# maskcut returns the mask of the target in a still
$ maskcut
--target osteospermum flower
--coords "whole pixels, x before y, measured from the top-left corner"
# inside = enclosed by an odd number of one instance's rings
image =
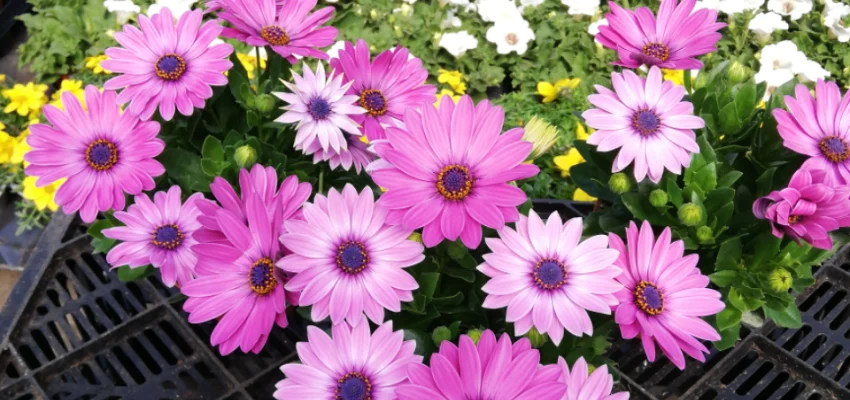
[[[850,184],[850,108],[846,107],[850,99],[846,93],[842,102],[842,94],[838,86],[833,82],[826,82],[819,80],[816,85],[814,100],[807,86],[801,85],[796,86],[796,97],[785,96],[785,103],[789,111],[774,109],[773,114],[777,121],[779,133],[786,148],[810,157],[803,165],[803,169],[821,170],[825,172],[825,183],[834,186]]]
[[[611,13],[606,14],[608,26],[600,26],[596,40],[605,46],[618,52],[620,59],[612,64],[635,69],[641,65],[654,66],[671,69],[701,69],[704,65],[696,57],[715,51],[717,41],[723,36],[717,31],[727,25],[716,21],[718,12],[708,9],[693,11],[696,0],[683,0],[677,6],[677,0],[662,0],[658,13],[658,18],[646,7],[639,7],[635,11],[625,10],[615,3],[610,4]]]
[[[623,288],[614,278],[621,273],[621,269],[613,265],[618,255],[617,251],[608,248],[608,239],[605,235],[594,236],[580,243],[583,225],[581,218],[573,218],[563,225],[558,213],[552,213],[546,223],[532,210],[527,218],[522,215],[516,224],[517,230],[506,227],[498,232],[501,239],[489,238],[485,240],[492,253],[484,255],[485,262],[477,268],[491,279],[481,288],[487,295],[482,306],[495,309],[507,307],[507,322],[514,322],[515,334],[519,336],[528,332],[532,326],[542,333],[547,333],[555,344],[559,344],[566,330],[577,337],[583,334],[593,335],[593,328],[587,310],[609,315],[612,309],[618,302],[613,294]]]
[[[422,107],[421,112],[409,109],[405,113],[404,128],[390,127],[387,131],[387,140],[376,144],[374,148],[381,159],[370,164],[371,175],[376,184],[388,190],[380,199],[380,204],[390,210],[387,219],[390,224],[401,224],[407,231],[423,227],[423,240],[426,246],[434,247],[444,239],[455,240],[459,237],[468,248],[477,248],[482,238],[482,225],[500,230],[506,222],[516,221],[519,215],[516,207],[527,200],[525,192],[507,182],[533,177],[539,172],[539,167],[522,163],[532,151],[532,144],[522,140],[523,129],[516,128],[500,134],[504,118],[502,107],[492,107],[488,101],[482,101],[475,107],[470,96],[463,96],[456,105],[445,97],[438,109],[432,106]]]
[[[279,240],[294,253],[285,257],[276,264],[286,271],[297,275],[287,284],[287,290],[300,292],[300,305],[312,305],[311,317],[316,323],[330,316],[333,323],[338,324],[345,320],[355,325],[361,321],[364,312],[375,324],[383,322],[385,309],[395,312],[400,311],[401,301],[412,301],[412,291],[418,288],[417,281],[403,269],[417,264],[424,259],[423,245],[407,239],[413,231],[385,224],[386,210],[374,205],[374,194],[368,187],[358,194],[352,185],[347,184],[341,193],[332,188],[326,197],[317,194],[312,204],[305,204],[303,210],[305,221],[286,221],[286,231]]]
[[[566,362],[561,356],[558,360],[558,365],[562,371],[559,381],[566,384],[567,390],[562,400],[625,400],[629,399],[629,392],[611,393],[614,383],[613,376],[609,374],[607,365],[600,366],[590,373],[587,362],[582,356],[575,362],[571,371]]]
[[[656,242],[650,223],[644,221],[640,231],[633,221],[626,231],[627,240],[625,244],[616,234],[609,234],[610,246],[621,253],[615,264],[625,271],[616,278],[625,288],[615,294],[620,302],[615,311],[615,321],[619,324],[622,337],[629,339],[640,336],[648,361],[655,361],[655,342],[674,365],[681,369],[686,368],[683,352],[704,363],[706,355],[709,351],[698,339],[713,341],[720,340],[720,336],[714,328],[700,318],[716,314],[724,309],[725,305],[720,299],[720,293],[707,287],[710,279],[697,269],[698,255],[694,254],[684,256],[684,243],[680,240],[671,243],[671,231],[669,227],[664,229]]]
[[[357,104],[366,110],[366,114],[354,116],[353,119],[359,124],[370,141],[385,138],[385,125],[401,120],[405,110],[418,108],[433,102],[436,91],[434,86],[425,84],[428,74],[427,70],[423,68],[421,60],[417,58],[408,59],[409,51],[404,48],[386,50],[375,57],[374,61],[370,63],[370,53],[366,42],[361,39],[354,46],[349,42],[345,42],[345,48],[338,53],[338,57],[331,59],[330,64],[334,70],[344,75],[345,82],[354,81],[347,93],[358,96]]]
[[[327,47],[333,43],[338,33],[337,28],[330,26],[320,26],[331,18],[334,7],[325,7],[311,14],[310,11],[317,5],[317,0],[290,1],[266,0],[216,0],[215,7],[221,8],[217,16],[231,25],[222,31],[222,36],[239,40],[251,46],[269,46],[277,53],[286,58],[293,64],[297,62],[296,56],[324,59],[329,58],[326,53],[317,49]]]
[[[118,98],[121,103],[130,102],[128,111],[149,120],[158,107],[162,119],[171,120],[177,109],[182,115],[190,116],[195,108],[203,108],[206,100],[213,95],[212,86],[223,86],[228,82],[224,72],[231,68],[232,64],[227,58],[233,51],[232,45],[225,43],[210,45],[224,29],[215,21],[201,22],[202,14],[200,10],[184,13],[176,24],[169,8],[165,8],[160,12],[150,17],[138,15],[139,29],[132,25],[124,25],[123,31],[114,33],[114,38],[123,47],[106,49],[106,55],[110,58],[100,62],[103,67],[121,75],[111,79],[104,84],[106,90],[123,89]]]
[[[332,338],[315,326],[308,326],[308,342],[301,342],[296,345],[301,364],[291,363],[280,367],[287,378],[277,383],[274,395],[275,399],[328,399],[347,400],[388,399],[393,398],[393,391],[401,384],[407,382],[407,369],[412,365],[421,365],[422,357],[414,354],[415,341],[403,341],[403,331],[393,331],[391,321],[379,326],[371,335],[368,321],[363,320],[352,327],[345,323],[334,325]]]
[[[699,149],[693,129],[703,128],[705,124],[701,118],[693,115],[693,104],[681,101],[685,93],[684,88],[669,81],[662,81],[662,74],[659,68],[652,66],[646,78],[639,77],[629,70],[620,73],[612,73],[613,91],[601,86],[596,86],[597,94],[588,96],[589,101],[598,108],[585,111],[583,115],[588,126],[599,131],[587,138],[587,143],[598,146],[597,150],[604,152],[620,149],[613,165],[613,172],[619,172],[634,161],[634,176],[639,183],[647,176],[657,184],[661,179],[665,168],[676,175],[680,174],[682,169],[690,164],[691,153],[698,153]]]
[[[850,226],[850,215],[847,211],[850,207],[850,187],[845,185],[833,186],[829,184],[827,171],[803,168],[794,174],[787,188],[774,192],[757,200],[753,205],[753,213],[757,218],[770,220],[773,234],[777,237],[789,236],[799,243],[801,239],[818,248],[826,250],[832,249],[833,245],[829,232],[844,227]]]
[[[401,385],[395,390],[396,397],[401,400],[493,399],[513,400],[517,399],[560,400],[568,388],[558,380],[562,372],[557,365],[539,366],[540,356],[538,350],[532,348],[528,339],[524,338],[512,344],[508,335],[503,333],[498,342],[492,330],[487,330],[481,333],[477,346],[468,335],[461,335],[458,347],[448,341],[442,342],[439,353],[432,353],[429,367],[422,364],[409,364],[407,371],[409,382]]]
[[[277,239],[281,233],[284,221],[293,218],[310,193],[309,183],[298,183],[297,177],[291,176],[284,180],[279,191],[275,193],[277,178],[272,168],[265,169],[257,166],[250,175],[244,170],[240,174],[241,200],[231,188],[221,188],[227,183],[219,181],[212,184],[213,193],[223,207],[218,207],[203,199],[197,203],[204,215],[198,218],[205,230],[196,232],[195,237],[200,243],[191,248],[199,256],[195,270],[196,278],[180,289],[188,298],[183,307],[189,314],[189,323],[201,323],[220,318],[211,335],[211,344],[218,347],[221,354],[226,355],[239,348],[244,352],[258,353],[264,346],[274,324],[285,328],[288,324],[286,313],[287,303],[296,304],[297,298],[283,289],[288,277],[282,270],[275,268],[275,264],[283,255],[283,249]]]
[[[191,248],[196,242],[192,235],[200,226],[196,219],[200,212],[195,204],[198,199],[204,198],[202,193],[195,193],[182,204],[180,187],[175,185],[166,192],[156,192],[153,202],[146,194],[136,195],[134,204],[129,207],[126,212],[116,212],[114,217],[126,225],[103,230],[103,236],[123,242],[109,251],[107,261],[114,267],[128,265],[131,269],[148,265],[152,265],[160,270],[163,283],[170,288],[177,284],[184,286],[192,280],[194,267],[197,262],[197,257]]]
[[[293,72],[294,83],[282,82],[292,93],[274,93],[277,97],[290,104],[283,108],[287,111],[275,121],[282,123],[297,123],[297,132],[294,142],[295,149],[303,150],[315,142],[319,143],[321,150],[325,152],[332,150],[337,153],[348,149],[348,142],[345,138],[343,131],[351,135],[360,136],[359,126],[351,119],[353,115],[365,114],[365,110],[355,104],[358,96],[345,94],[353,82],[342,83],[343,75],[334,75],[334,71],[327,77],[321,61],[314,73],[305,62],[303,68],[303,77]]]
[[[324,161],[328,162],[332,170],[341,166],[343,170],[349,171],[353,166],[358,174],[370,163],[376,158],[375,153],[368,149],[368,145],[363,140],[365,136],[359,136],[345,135],[344,137],[347,144],[347,150],[341,150],[337,153],[331,149],[327,151],[322,150],[320,143],[315,141],[303,150],[305,154],[313,154],[313,160],[314,164]]]
[[[88,223],[94,221],[98,211],[123,210],[125,205],[125,194],[135,195],[155,187],[153,177],[164,174],[164,167],[155,159],[164,149],[164,142],[156,137],[160,127],[157,122],[143,121],[130,113],[120,111],[115,92],[106,90],[101,94],[93,84],[85,88],[85,100],[89,111],[84,111],[80,102],[73,94],[66,92],[61,96],[65,111],[50,105],[44,106],[44,116],[53,125],[31,124],[27,142],[32,149],[24,154],[24,160],[30,163],[25,170],[26,175],[39,177],[36,186],[43,186],[63,178],[68,178],[55,194],[55,201],[69,214],[79,211],[82,219]]]

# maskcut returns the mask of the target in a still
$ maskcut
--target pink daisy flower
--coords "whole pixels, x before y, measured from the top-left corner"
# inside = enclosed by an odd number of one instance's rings
[[[296,56],[324,59],[329,58],[326,53],[317,49],[330,46],[334,42],[338,32],[337,28],[330,26],[320,26],[330,19],[334,11],[333,7],[325,7],[311,14],[310,11],[317,5],[317,0],[282,1],[276,0],[218,0],[215,6],[221,8],[217,15],[221,19],[229,23],[232,27],[223,28],[222,36],[239,40],[251,46],[270,46],[274,51],[294,64],[297,60]]]
[[[419,108],[433,103],[436,90],[434,86],[424,84],[429,74],[418,58],[408,59],[409,51],[404,48],[386,50],[375,57],[374,61],[370,62],[370,53],[368,45],[361,38],[355,46],[349,42],[345,42],[345,48],[339,51],[337,58],[331,59],[330,64],[333,69],[343,74],[346,83],[353,82],[347,93],[357,95],[357,103],[366,110],[365,114],[353,117],[370,141],[385,138],[385,126],[401,120],[406,110]]]
[[[55,193],[55,200],[67,215],[79,211],[83,221],[89,223],[94,221],[98,211],[123,210],[125,205],[125,193],[135,195],[155,187],[153,177],[164,174],[164,167],[155,159],[164,149],[165,143],[156,137],[160,127],[157,122],[143,121],[129,113],[122,113],[113,91],[99,92],[95,86],[90,85],[85,88],[85,111],[78,97],[66,92],[61,96],[64,111],[48,104],[43,109],[46,119],[53,125],[31,124],[27,144],[33,148],[24,155],[24,160],[31,164],[25,168],[26,175],[39,177],[35,184],[41,187],[63,178],[68,178]]]
[[[507,307],[507,321],[514,323],[516,336],[524,335],[534,326],[539,332],[548,334],[555,344],[560,344],[565,329],[575,336],[592,335],[593,329],[587,310],[608,315],[618,302],[613,294],[623,288],[614,278],[622,271],[612,263],[618,258],[618,252],[608,248],[608,238],[603,235],[594,236],[580,243],[583,226],[581,218],[573,218],[563,225],[557,212],[551,214],[546,223],[532,210],[527,218],[521,215],[516,224],[517,230],[506,227],[498,231],[501,239],[489,238],[485,240],[492,252],[483,256],[485,262],[477,268],[491,279],[481,288],[487,295],[482,305],[486,308],[496,309]]]
[[[718,291],[707,288],[710,280],[697,269],[698,255],[694,254],[683,256],[684,246],[682,241],[671,242],[671,231],[669,227],[663,231],[656,242],[650,223],[644,221],[640,231],[633,221],[626,231],[627,245],[615,234],[609,234],[610,246],[620,252],[616,265],[625,271],[616,278],[625,286],[616,295],[620,302],[616,308],[615,317],[624,338],[630,339],[639,335],[649,361],[655,361],[655,341],[672,363],[681,369],[686,368],[683,352],[704,363],[706,355],[709,351],[698,339],[713,341],[719,340],[720,336],[714,328],[700,318],[718,313],[725,308]]]
[[[603,365],[595,369],[591,375],[587,363],[582,356],[575,362],[571,372],[564,358],[559,357],[558,364],[563,373],[559,381],[566,384],[567,391],[562,400],[629,400],[629,392],[611,393],[614,383],[612,375],[608,373],[608,365]]]
[[[137,21],[141,29],[129,24],[124,25],[123,31],[114,33],[114,38],[123,47],[107,49],[105,53],[110,58],[102,62],[103,67],[121,75],[111,79],[104,84],[106,90],[123,89],[117,98],[121,104],[129,102],[128,111],[146,120],[150,119],[158,107],[163,120],[171,120],[177,110],[185,116],[191,115],[195,107],[203,108],[206,100],[214,94],[211,86],[225,86],[228,81],[224,73],[232,67],[232,63],[227,59],[233,50],[231,45],[223,43],[210,46],[223,29],[215,20],[201,24],[202,12],[198,10],[184,13],[176,24],[170,10],[166,8],[149,18],[140,14]]]
[[[348,150],[348,142],[343,131],[351,135],[360,136],[359,125],[352,120],[352,116],[366,113],[364,109],[354,104],[358,96],[345,94],[352,82],[342,84],[342,75],[334,76],[334,70],[330,76],[326,76],[324,68],[320,61],[315,74],[305,62],[303,68],[303,77],[293,72],[294,83],[282,82],[292,93],[274,93],[277,97],[290,104],[283,108],[287,111],[275,121],[281,123],[297,123],[297,132],[294,142],[295,150],[305,150],[309,147],[314,148],[313,143],[317,141],[322,152],[332,151],[338,153]]]
[[[704,64],[695,58],[715,51],[717,43],[722,36],[718,31],[727,25],[717,22],[717,12],[709,9],[693,10],[697,0],[683,0],[677,6],[677,0],[662,0],[657,19],[648,7],[639,7],[635,11],[625,10],[612,1],[609,5],[611,12],[606,15],[608,26],[600,26],[596,39],[606,47],[618,51],[619,61],[612,63],[628,68],[637,68],[643,65],[672,69],[701,69]]]
[[[103,230],[104,236],[124,242],[110,250],[106,259],[114,267],[128,265],[132,269],[150,264],[159,269],[164,284],[172,288],[176,283],[184,287],[193,277],[193,271],[198,258],[190,248],[196,243],[192,235],[200,226],[196,217],[201,214],[194,202],[203,198],[203,193],[196,193],[189,197],[185,203],[181,203],[181,188],[175,185],[166,192],[156,192],[153,202],[147,195],[142,194],[135,196],[135,201],[126,212],[119,211],[113,215],[126,226],[115,227]]]
[[[693,104],[681,101],[685,93],[684,88],[663,80],[659,67],[652,67],[645,79],[626,69],[622,74],[612,72],[613,91],[599,85],[595,87],[598,93],[588,97],[589,101],[598,108],[588,110],[583,113],[587,125],[598,131],[587,139],[587,143],[598,146],[597,151],[605,152],[620,149],[613,165],[613,172],[620,172],[634,161],[634,176],[639,183],[648,175],[651,181],[658,183],[661,179],[665,168],[677,175],[690,164],[691,153],[698,153],[699,149],[693,129],[701,129],[706,125],[701,118],[693,115]]]
[[[296,299],[284,290],[288,276],[274,265],[284,254],[278,240],[285,220],[292,217],[309,194],[309,184],[300,184],[293,175],[284,181],[278,194],[269,196],[267,182],[242,180],[242,204],[233,204],[237,199],[226,194],[220,197],[214,190],[217,199],[226,207],[217,208],[213,216],[204,209],[206,219],[215,218],[217,230],[225,239],[208,242],[201,240],[192,248],[199,258],[195,268],[196,278],[180,289],[188,297],[183,307],[189,314],[189,323],[201,323],[219,318],[211,336],[211,344],[219,347],[220,354],[226,355],[239,348],[244,352],[258,353],[263,347],[274,324],[285,328],[288,324],[286,313],[287,301],[294,304]],[[249,176],[245,170],[240,178]]]
[[[373,151],[369,150],[368,145],[362,140],[363,136],[357,136],[345,135],[345,139],[348,144],[348,150],[342,150],[338,153],[331,149],[326,152],[322,150],[317,140],[304,149],[304,154],[313,154],[313,160],[314,164],[324,161],[328,162],[332,170],[341,167],[346,171],[350,170],[353,166],[358,174],[370,163],[375,160],[376,155]]]
[[[368,166],[373,180],[388,191],[378,200],[380,204],[390,210],[387,217],[389,223],[393,225],[401,224],[407,231],[423,227],[423,241],[427,247],[437,246],[444,238],[453,241],[459,237],[468,248],[477,248],[482,238],[482,225],[498,230],[507,222],[517,221],[519,214],[516,207],[527,200],[525,193],[508,182],[532,177],[540,171],[537,166],[522,163],[532,151],[532,144],[522,140],[523,129],[516,128],[500,134],[504,117],[502,107],[492,107],[488,101],[481,101],[476,108],[469,96],[463,96],[456,106],[452,100],[441,101],[438,109],[431,105],[422,107],[421,112],[411,109],[406,110],[404,128],[387,128],[387,140],[376,143],[373,148],[381,158]]]
[[[803,85],[796,85],[796,97],[785,96],[784,100],[789,111],[774,109],[773,114],[778,123],[778,130],[785,146],[796,152],[810,157],[802,166],[806,169],[826,171],[825,183],[834,186],[850,184],[850,95],[845,95],[842,100],[842,94],[836,83],[818,80],[815,91],[817,97],[813,99],[809,89]]]
[[[351,328],[347,323],[333,325],[333,339],[316,326],[308,326],[308,342],[301,342],[296,345],[301,364],[289,363],[280,368],[287,377],[276,384],[275,399],[335,399],[339,400],[392,399],[395,388],[407,381],[407,369],[412,365],[421,365],[422,357],[414,354],[415,341],[403,341],[403,331],[393,331],[392,321],[380,325],[371,336],[367,320],[363,320]]]
[[[345,320],[354,325],[359,324],[364,312],[376,325],[384,321],[384,309],[399,313],[401,301],[412,301],[412,291],[418,288],[417,282],[404,268],[415,265],[424,260],[423,247],[419,242],[406,240],[412,232],[399,226],[389,226],[385,224],[386,210],[375,206],[373,191],[367,187],[359,195],[351,184],[347,184],[341,193],[331,188],[327,197],[317,194],[312,204],[305,204],[303,210],[305,221],[286,220],[286,232],[279,238],[284,246],[294,252],[280,260],[277,265],[287,272],[296,274],[287,285],[287,290],[300,292],[300,305],[312,305],[311,317],[316,323],[330,316],[333,323],[338,324]]]
[[[568,388],[559,379],[562,370],[556,365],[539,366],[540,356],[538,350],[532,349],[528,338],[523,338],[512,344],[507,334],[503,334],[497,343],[494,333],[489,329],[482,333],[477,345],[466,335],[461,335],[458,347],[447,341],[442,342],[439,353],[432,353],[429,367],[422,364],[409,364],[407,372],[409,383],[401,384],[394,392],[399,400],[495,399],[516,400],[560,400]]]

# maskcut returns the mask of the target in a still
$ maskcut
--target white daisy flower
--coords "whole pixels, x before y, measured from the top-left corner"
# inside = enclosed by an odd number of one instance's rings
[[[528,22],[523,19],[516,19],[512,20],[506,20],[495,23],[492,27],[488,29],[486,36],[487,40],[497,45],[497,52],[500,54],[508,54],[511,52],[515,52],[520,55],[524,54],[528,47],[528,42],[535,38],[534,33],[529,26]]]
[[[478,40],[466,31],[462,31],[454,33],[447,33],[443,34],[438,45],[446,50],[456,58],[462,56],[467,51],[476,48],[478,45]]]

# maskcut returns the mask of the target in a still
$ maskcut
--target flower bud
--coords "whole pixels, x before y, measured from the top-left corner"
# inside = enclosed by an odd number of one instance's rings
[[[713,235],[713,231],[711,227],[707,226],[702,226],[697,229],[696,234],[698,240],[702,243],[708,243],[714,239]]]
[[[749,79],[751,70],[735,59],[731,64],[727,72],[727,76],[730,82],[734,84],[743,82]]]
[[[257,160],[257,154],[256,150],[252,147],[248,145],[243,145],[235,150],[234,155],[234,160],[239,168],[249,168],[255,164]]]
[[[693,81],[693,86],[695,90],[697,90],[706,87],[709,83],[710,78],[708,73],[702,73],[696,76],[696,77]]]
[[[666,192],[660,189],[656,189],[651,192],[649,198],[651,204],[655,207],[661,207],[665,206],[668,202],[668,196]]]
[[[267,113],[273,111],[275,106],[275,100],[273,96],[269,94],[261,94],[257,96],[256,95],[255,104],[257,110],[263,113]]]
[[[550,124],[545,121],[534,116],[528,122],[524,129],[523,140],[531,142],[533,146],[532,151],[528,157],[527,161],[533,160],[548,152],[555,143],[559,133],[558,128]]]
[[[448,327],[443,326],[439,326],[433,331],[432,335],[432,339],[435,345],[439,346],[444,341],[451,340],[451,332]]]
[[[532,327],[526,336],[530,341],[533,348],[539,348],[545,345],[548,341],[548,335],[544,333],[541,334],[535,327]]]
[[[771,289],[777,292],[786,292],[790,289],[793,282],[793,279],[789,271],[783,268],[779,267],[770,272],[768,279],[769,284]]]
[[[609,179],[608,183],[609,187],[614,193],[621,194],[628,192],[631,188],[631,179],[624,173],[614,173]]]
[[[466,335],[476,344],[478,344],[478,342],[482,334],[482,331],[477,329],[473,329],[468,331]]]
[[[699,205],[692,203],[687,203],[682,206],[678,211],[679,221],[683,224],[687,226],[695,226],[699,225],[702,219],[703,215],[702,209]]]
[[[414,241],[420,243],[420,244],[423,243],[421,234],[417,232],[414,232],[410,234],[407,239],[408,240]]]

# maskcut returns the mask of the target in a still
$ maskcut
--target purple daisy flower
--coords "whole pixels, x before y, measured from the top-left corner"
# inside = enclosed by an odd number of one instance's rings
[[[55,200],[67,215],[79,211],[83,221],[89,223],[94,221],[98,211],[123,210],[125,206],[125,194],[136,195],[145,190],[152,190],[155,185],[153,177],[164,174],[164,167],[155,159],[164,149],[165,143],[156,137],[160,127],[157,122],[143,121],[129,113],[121,113],[115,92],[107,90],[102,93],[92,84],[85,88],[85,110],[78,98],[69,92],[64,93],[61,97],[65,112],[51,105],[46,105],[43,110],[46,118],[52,125],[40,124],[31,124],[27,144],[33,148],[24,155],[24,160],[31,164],[25,168],[26,175],[39,177],[35,184],[41,187],[63,178],[68,178],[55,193]]]
[[[310,11],[317,5],[317,0],[284,1],[272,0],[218,0],[215,5],[221,8],[217,16],[232,25],[223,29],[222,36],[239,40],[251,46],[270,46],[274,51],[294,64],[298,61],[296,56],[327,59],[329,55],[317,49],[330,46],[334,42],[338,32],[337,28],[330,26],[320,26],[330,19],[334,11],[333,7],[325,7],[311,14]]]
[[[709,351],[698,339],[713,341],[720,340],[720,336],[714,328],[699,317],[715,315],[725,308],[718,291],[707,288],[710,279],[701,273],[697,266],[699,256],[695,254],[684,256],[684,244],[681,240],[671,243],[671,231],[669,227],[664,229],[656,242],[650,223],[644,221],[639,231],[634,222],[626,229],[627,245],[615,234],[609,234],[610,247],[620,252],[616,265],[625,271],[616,278],[625,288],[615,294],[620,302],[615,311],[615,321],[619,324],[622,336],[627,339],[640,336],[648,361],[655,361],[655,341],[672,363],[682,370],[686,367],[683,352],[704,363],[706,355]]]
[[[608,248],[608,238],[603,235],[594,236],[580,243],[583,225],[581,218],[573,218],[563,225],[559,213],[552,213],[546,223],[532,210],[527,218],[522,215],[516,224],[517,230],[505,227],[498,232],[501,239],[489,238],[485,242],[493,252],[483,256],[485,261],[477,269],[491,278],[481,289],[487,294],[482,307],[494,309],[507,307],[507,321],[514,323],[516,336],[523,335],[534,326],[539,332],[548,334],[556,345],[560,343],[565,329],[575,336],[593,335],[593,327],[587,310],[608,315],[618,302],[613,294],[623,288],[614,278],[622,272],[620,268],[613,265],[618,256],[618,252]]]
[[[475,107],[470,96],[463,96],[457,104],[445,97],[437,109],[432,105],[422,106],[421,111],[406,109],[403,128],[390,127],[387,131],[387,140],[375,143],[374,149],[381,158],[368,166],[374,182],[388,191],[380,197],[379,203],[390,210],[387,217],[388,223],[394,225],[401,224],[407,231],[423,227],[423,241],[426,246],[434,247],[444,239],[452,241],[459,237],[468,248],[477,248],[482,238],[482,225],[498,230],[507,222],[514,222],[520,217],[516,207],[527,201],[526,193],[507,182],[533,177],[540,171],[537,166],[523,163],[532,150],[532,144],[522,140],[523,128],[514,128],[500,135],[504,118],[502,107],[492,107],[488,101],[482,101]]]
[[[588,100],[598,108],[588,110],[583,113],[587,125],[598,130],[587,139],[587,143],[598,146],[597,150],[604,152],[620,149],[613,165],[613,172],[620,172],[634,161],[634,176],[639,183],[648,175],[651,181],[658,183],[661,179],[665,168],[676,175],[680,174],[683,166],[687,167],[691,160],[691,153],[698,153],[699,149],[693,129],[703,128],[705,124],[701,118],[693,115],[693,104],[681,101],[685,93],[684,88],[667,81],[662,81],[662,73],[658,67],[652,67],[645,79],[628,70],[620,73],[612,73],[613,91],[597,84],[595,88],[599,94],[589,95]]]
[[[539,366],[540,353],[532,348],[528,339],[524,338],[512,343],[508,335],[503,333],[498,342],[492,330],[485,330],[481,335],[476,345],[468,335],[461,335],[458,347],[448,341],[442,342],[439,353],[432,353],[429,367],[422,364],[409,364],[407,374],[410,383],[401,384],[394,392],[399,400],[497,399],[514,400],[560,400],[566,392],[567,386],[558,380],[563,373],[557,365]]]
[[[605,46],[618,52],[620,59],[612,64],[634,69],[644,65],[678,70],[691,69],[701,69],[704,64],[695,58],[715,51],[717,43],[722,36],[718,31],[727,25],[717,22],[717,12],[709,9],[693,10],[697,0],[683,0],[677,5],[678,0],[662,0],[657,19],[648,7],[639,7],[635,11],[625,10],[613,2],[608,3],[612,12],[606,14],[608,26],[600,26],[596,40]]]
[[[834,186],[850,184],[850,95],[845,94],[842,100],[842,94],[836,83],[818,80],[815,90],[816,98],[813,99],[809,89],[803,85],[796,85],[796,97],[785,96],[784,100],[789,111],[774,109],[773,114],[778,123],[778,130],[785,146],[796,152],[811,157],[803,164],[803,168],[826,171],[825,183]]]
[[[159,269],[164,284],[170,288],[177,284],[183,286],[192,280],[194,267],[197,262],[197,257],[191,248],[196,242],[192,235],[200,226],[196,219],[200,212],[196,206],[196,201],[203,198],[203,193],[196,193],[189,197],[185,203],[181,203],[181,188],[175,185],[166,192],[156,192],[153,202],[147,195],[142,194],[135,196],[134,204],[128,207],[126,212],[118,211],[113,216],[126,225],[103,230],[103,235],[109,238],[124,241],[108,252],[106,260],[114,267],[127,265],[132,269],[150,264]]]
[[[629,392],[611,393],[614,383],[613,376],[609,374],[607,365],[603,365],[595,369],[591,375],[587,363],[582,356],[575,362],[571,371],[566,362],[561,356],[558,360],[558,365],[564,373],[559,381],[566,384],[567,392],[561,400],[629,400]]]
[[[803,168],[794,174],[787,188],[774,192],[757,200],[753,205],[753,213],[757,218],[769,220],[774,235],[781,238],[785,233],[799,244],[801,239],[815,247],[826,250],[832,249],[833,245],[829,232],[845,227],[850,227],[850,215],[847,210],[850,209],[850,187],[843,185],[834,187],[829,184],[827,171]]]
[[[303,77],[293,72],[294,83],[282,82],[292,93],[273,93],[282,100],[290,104],[283,109],[288,110],[275,121],[281,123],[297,123],[297,132],[294,142],[295,150],[305,150],[317,141],[322,152],[332,151],[338,153],[348,150],[348,143],[343,132],[360,137],[359,125],[352,120],[352,116],[364,114],[365,110],[355,104],[358,96],[345,94],[353,82],[342,83],[343,75],[334,76],[333,70],[327,77],[323,66],[320,61],[315,74],[305,62],[303,66]]]
[[[121,104],[131,102],[127,110],[145,120],[151,119],[158,106],[160,114],[164,120],[171,120],[177,110],[185,116],[191,115],[195,107],[203,108],[206,100],[214,94],[211,86],[225,86],[228,81],[224,73],[232,67],[232,63],[226,58],[234,51],[231,45],[224,43],[210,46],[223,29],[215,20],[201,24],[202,12],[198,10],[184,13],[176,24],[169,9],[165,9],[149,18],[140,14],[138,20],[140,29],[132,25],[124,25],[123,31],[114,33],[114,38],[123,47],[107,49],[105,53],[110,58],[102,62],[103,67],[121,75],[111,79],[104,84],[106,90],[123,89],[117,98]]]
[[[331,188],[327,197],[317,194],[312,204],[305,204],[303,210],[305,221],[286,220],[286,231],[279,240],[294,253],[280,260],[277,265],[287,272],[296,274],[287,285],[287,290],[300,292],[299,304],[312,306],[311,316],[316,323],[330,316],[333,323],[338,324],[345,320],[354,325],[359,324],[364,312],[376,325],[384,321],[384,309],[399,313],[402,301],[413,301],[412,291],[418,288],[417,281],[403,269],[415,265],[424,260],[423,245],[407,239],[412,232],[397,226],[385,226],[386,210],[375,206],[373,191],[367,187],[359,195],[351,184],[347,184],[341,193]]]
[[[366,110],[365,114],[353,117],[370,141],[385,138],[385,126],[401,120],[406,110],[427,106],[433,103],[436,91],[434,86],[425,84],[428,74],[419,58],[408,59],[409,51],[404,48],[386,50],[375,57],[374,61],[370,61],[370,53],[368,45],[362,39],[357,41],[356,46],[349,42],[345,42],[345,48],[339,51],[337,58],[331,59],[330,64],[333,69],[343,74],[346,83],[354,82],[347,92],[357,96],[357,103]]]
[[[324,161],[328,162],[332,170],[341,166],[343,170],[348,171],[353,166],[358,174],[370,163],[375,160],[376,155],[373,151],[369,150],[367,143],[362,140],[363,136],[359,136],[345,135],[345,139],[348,144],[348,148],[337,153],[332,150],[324,152],[317,140],[304,149],[304,154],[313,154],[313,160],[314,164]]]

